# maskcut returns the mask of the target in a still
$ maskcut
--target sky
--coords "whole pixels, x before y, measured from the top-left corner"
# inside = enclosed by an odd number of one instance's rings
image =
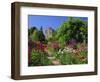
[[[29,15],[28,18],[28,28],[30,28],[34,26],[36,26],[39,30],[41,27],[41,25],[44,31],[48,28],[51,27],[56,30],[64,21],[68,20],[68,17],[66,16],[50,16],[36,15]],[[86,21],[89,19],[86,17],[77,17],[85,21]]]

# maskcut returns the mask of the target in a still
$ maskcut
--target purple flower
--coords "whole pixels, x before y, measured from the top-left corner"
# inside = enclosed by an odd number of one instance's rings
[[[70,39],[72,40],[69,40],[69,45],[72,47],[74,47],[77,43],[78,42],[74,39]]]

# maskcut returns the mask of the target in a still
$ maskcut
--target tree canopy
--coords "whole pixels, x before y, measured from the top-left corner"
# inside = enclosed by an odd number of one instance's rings
[[[86,44],[87,40],[87,23],[86,22],[81,20],[82,19],[77,18],[73,18],[71,17],[61,25],[57,30],[56,38],[57,38],[59,42],[64,43],[62,42],[67,42],[72,39],[74,39],[78,42],[85,42]]]
[[[40,42],[45,41],[45,35],[44,35],[42,27],[39,29],[41,30],[37,29],[35,26],[29,29],[28,30],[28,35],[32,41],[42,41]]]

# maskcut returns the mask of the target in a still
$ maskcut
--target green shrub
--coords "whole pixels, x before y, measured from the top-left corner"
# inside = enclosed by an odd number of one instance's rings
[[[32,51],[31,54],[31,64],[30,62],[29,66],[40,66],[51,65],[51,61],[48,59],[47,58],[47,54],[44,52]]]
[[[83,61],[79,58],[74,55],[76,54],[70,53],[62,53],[58,54],[56,51],[54,54],[55,58],[60,60],[60,62],[62,65],[66,65],[79,64],[86,64],[87,63],[87,59],[86,61]],[[81,55],[79,55],[84,57],[87,58],[86,54],[87,56],[87,53],[85,52],[81,52]],[[85,56],[83,56],[83,55],[84,55]]]
[[[53,55],[57,58],[55,59],[59,59],[61,64],[63,65],[72,64],[72,54],[70,53],[58,53],[60,54],[56,53]]]
[[[72,54],[68,53],[65,53],[61,56],[60,61],[61,59],[61,64],[65,65],[68,64],[72,64]]]
[[[40,53],[36,51],[32,51],[31,54],[31,61],[30,65],[33,66],[40,65],[41,57],[41,53]]]

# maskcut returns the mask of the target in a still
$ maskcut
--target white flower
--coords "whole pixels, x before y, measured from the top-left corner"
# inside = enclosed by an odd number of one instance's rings
[[[62,51],[61,53],[63,54],[65,52]]]
[[[58,54],[60,54],[62,52],[61,49],[59,49]]]

